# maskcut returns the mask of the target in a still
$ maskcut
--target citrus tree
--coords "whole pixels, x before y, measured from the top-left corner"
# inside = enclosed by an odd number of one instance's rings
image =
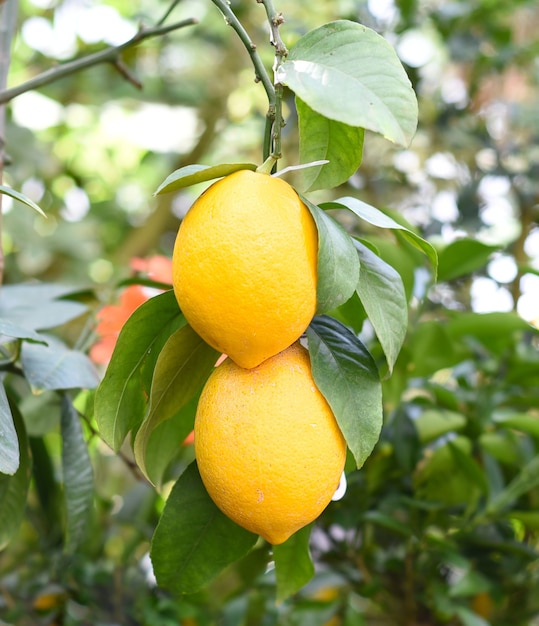
[[[499,248],[466,235],[447,245],[428,240],[395,209],[371,205],[371,193],[347,184],[361,169],[364,144],[408,147],[416,131],[418,111],[414,88],[392,45],[376,31],[348,18],[287,31],[287,16],[266,0],[249,13],[238,3],[212,1],[242,46],[233,52],[250,60],[257,90],[265,95],[265,118],[257,121],[253,162],[222,158],[203,165],[195,157],[181,163],[155,190],[156,201],[181,195],[194,185],[208,187],[189,210],[178,235],[170,278],[133,279],[127,288],[152,287],[159,295],[137,299],[139,306],[123,326],[105,374],[101,377],[86,355],[93,324],[80,325],[90,311],[91,290],[57,284],[4,285],[0,299],[5,371],[1,417],[0,539],[12,564],[18,553],[8,551],[24,516],[29,492],[44,512],[41,528],[51,545],[62,544],[58,569],[74,564],[95,530],[92,460],[98,440],[106,442],[153,491],[145,532],[158,587],[183,598],[174,608],[164,600],[141,621],[165,624],[169,613],[187,623],[212,623],[218,614],[228,623],[363,624],[375,619],[394,624],[529,624],[537,613],[537,436],[537,330],[513,312],[484,314],[470,311],[464,290],[471,273],[479,271]],[[175,2],[154,27],[142,29],[126,44],[59,67],[55,79],[105,61],[136,83],[122,58],[143,40],[195,24],[193,18],[167,26]],[[34,600],[34,610],[52,609],[71,619],[67,581]],[[57,480],[45,434],[59,430],[61,482]],[[4,92],[4,102],[51,80],[49,75]],[[270,34],[269,41],[251,39],[254,15]],[[13,188],[1,190],[39,212],[39,206]],[[303,216],[300,236],[280,243],[295,230],[294,210]],[[266,530],[284,519],[289,526],[283,535]],[[401,2],[402,19],[413,20],[414,7]],[[233,432],[222,427],[226,417],[239,415]],[[440,13],[436,27],[447,37],[447,18]],[[504,38],[493,18],[492,29],[497,44]],[[337,500],[328,505],[344,470]],[[532,216],[520,244],[520,254],[533,221]],[[195,428],[195,446],[183,445]],[[214,228],[221,208],[225,226]],[[187,232],[201,207],[197,228]],[[324,433],[313,438],[313,423]],[[519,272],[530,271],[522,257]]]

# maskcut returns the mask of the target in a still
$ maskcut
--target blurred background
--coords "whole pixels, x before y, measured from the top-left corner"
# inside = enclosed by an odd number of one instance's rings
[[[380,443],[362,471],[350,471],[346,496],[327,510],[312,534],[317,576],[303,592],[276,607],[268,546],[260,546],[248,557],[219,577],[209,591],[177,600],[155,587],[146,553],[164,499],[139,477],[128,450],[114,456],[88,424],[86,433],[96,477],[95,512],[90,535],[66,572],[60,568],[62,512],[56,501],[62,489],[57,467],[59,436],[47,414],[47,393],[29,398],[25,420],[35,443],[35,471],[50,474],[45,501],[35,485],[19,535],[0,555],[0,624],[173,625],[403,625],[526,626],[539,623],[539,470],[533,464],[539,444],[539,359],[532,325],[539,326],[539,5],[531,0],[321,0],[275,3],[286,19],[280,33],[289,47],[307,31],[335,19],[354,19],[378,31],[396,48],[418,95],[420,118],[417,134],[407,150],[366,132],[363,162],[358,172],[340,189],[312,194],[314,202],[353,194],[418,231],[440,250],[440,280],[435,286],[426,262],[404,243],[374,230],[359,231],[347,215],[339,215],[344,226],[373,243],[402,276],[411,307],[410,332],[393,377],[385,382],[386,423]],[[86,294],[94,330],[85,343],[99,369],[105,366],[111,352],[94,348],[107,331],[97,325],[104,320],[119,327],[136,305],[156,292],[144,286],[136,294],[121,281],[137,275],[169,283],[169,260],[180,220],[203,185],[154,198],[152,194],[168,173],[189,163],[260,162],[267,100],[241,43],[210,0],[178,1],[165,23],[195,17],[199,23],[131,47],[121,57],[142,88],[138,89],[109,64],[97,65],[14,99],[7,108],[6,148],[11,162],[4,174],[5,182],[41,205],[48,220],[4,197],[3,240],[7,285],[36,280],[68,285]],[[21,0],[8,84],[15,86],[56,65],[129,40],[141,25],[156,26],[171,4],[146,0]],[[269,69],[274,58],[263,7],[253,0],[230,1]],[[299,163],[293,95],[287,94],[282,167]],[[341,318],[377,345],[352,304]],[[193,458],[189,443],[178,449],[179,467]]]

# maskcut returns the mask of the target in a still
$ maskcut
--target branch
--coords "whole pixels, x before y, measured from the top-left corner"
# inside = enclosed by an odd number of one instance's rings
[[[190,18],[168,26],[159,26],[148,28],[142,27],[133,38],[121,45],[109,48],[63,64],[50,69],[27,81],[15,87],[0,91],[0,104],[8,102],[17,96],[28,91],[44,86],[67,76],[101,63],[112,63],[126,77],[125,67],[121,63],[120,55],[123,51],[135,46],[147,39],[164,35],[175,30],[198,23],[197,18]],[[129,74],[129,81],[137,85],[138,81]]]

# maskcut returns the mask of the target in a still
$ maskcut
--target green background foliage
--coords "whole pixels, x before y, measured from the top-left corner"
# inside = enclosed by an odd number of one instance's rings
[[[211,2],[179,2],[166,23],[197,16],[199,23],[129,49],[122,59],[144,88],[138,90],[111,65],[96,66],[14,99],[7,109],[6,143],[11,161],[3,181],[39,205],[48,217],[4,198],[3,238],[6,270],[0,297],[4,399],[0,398],[0,431],[15,424],[20,462],[15,473],[14,429],[0,443],[0,619],[12,624],[264,624],[530,626],[538,620],[539,444],[539,363],[537,333],[528,322],[538,292],[537,157],[537,9],[534,2],[409,2],[344,1],[277,5],[287,19],[279,31],[292,52],[279,71],[284,84],[283,166],[331,158],[329,163],[285,175],[319,207],[317,223],[324,224],[324,275],[338,277],[322,285],[320,314],[307,331],[315,378],[331,402],[344,404],[342,426],[353,453],[347,463],[347,491],[315,524],[275,549],[224,519],[201,488],[191,447],[178,445],[192,428],[197,395],[217,355],[196,344],[169,291],[148,300],[124,326],[109,372],[96,393],[92,391],[104,374],[86,357],[99,307],[116,300],[132,276],[129,260],[158,253],[170,256],[179,220],[210,179],[232,170],[212,170],[218,163],[260,164],[267,101],[244,49]],[[21,2],[8,86],[19,84],[55,64],[129,39],[140,23],[154,26],[168,8],[148,2],[107,1],[82,9],[63,2]],[[403,65],[420,102],[416,135],[410,88],[401,93],[402,110],[372,125],[369,117],[349,117],[366,85],[380,101],[394,96],[367,64],[355,64],[348,43],[363,30],[392,75]],[[318,38],[346,69],[344,76],[327,63],[330,78],[351,91],[339,106],[303,87],[301,62],[311,54],[310,38]],[[268,69],[274,63],[263,8],[254,2],[231,2]],[[194,361],[200,365],[188,388],[175,388],[165,421],[151,411],[152,402],[167,403],[166,389],[154,397],[153,375]],[[189,550],[200,533],[185,507],[211,522],[206,545]],[[352,359],[369,374],[354,386],[341,363]],[[217,544],[230,546],[217,568],[213,552]],[[164,585],[156,588],[149,564],[149,553]],[[81,27],[92,15],[99,24],[91,32]],[[354,415],[371,406],[366,426]],[[199,589],[193,572],[213,581]],[[342,32],[327,24],[346,23]],[[172,171],[172,185],[161,187]],[[158,489],[149,486],[140,466]]]

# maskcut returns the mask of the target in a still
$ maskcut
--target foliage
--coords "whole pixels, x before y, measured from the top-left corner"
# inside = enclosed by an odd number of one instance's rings
[[[532,71],[538,13],[532,2],[431,4],[400,1],[385,15],[371,3],[340,2],[337,22],[334,3],[287,5],[281,33],[291,48],[275,72],[283,87],[283,162],[314,165],[286,175],[305,196],[319,229],[319,313],[306,333],[316,381],[335,411],[352,452],[347,465],[347,493],[310,526],[276,549],[239,530],[212,505],[198,479],[191,446],[181,444],[192,428],[198,394],[218,355],[193,334],[160,278],[134,275],[144,301],[123,327],[105,377],[88,359],[97,308],[129,290],[127,263],[132,257],[171,252],[177,221],[206,181],[258,162],[267,109],[262,87],[253,83],[249,59],[212,5],[199,9],[200,24],[125,51],[123,58],[145,84],[140,95],[110,67],[97,66],[41,88],[40,106],[57,114],[41,126],[24,112],[26,94],[12,101],[6,141],[14,165],[5,171],[10,196],[46,211],[47,219],[15,204],[5,215],[6,280],[0,295],[4,395],[0,396],[0,617],[10,623],[241,624],[397,624],[530,625],[538,618],[539,376],[538,337],[526,308],[538,267],[532,243],[537,241],[536,75]],[[59,34],[61,9],[22,3],[23,37],[13,51],[12,83],[20,83],[66,55],[50,43],[40,51],[28,44],[32,19],[40,18]],[[230,7],[252,35],[264,66],[273,63],[259,4],[232,2]],[[155,25],[154,5],[107,2],[118,24],[134,27],[135,15]],[[74,36],[69,53],[83,56],[109,43],[104,29],[99,41]],[[165,137],[174,135],[174,145],[143,133],[151,116],[164,118]],[[476,294],[486,283],[511,301],[502,311]],[[155,585],[147,571],[151,537],[153,564],[161,586],[191,593],[178,599]],[[496,280],[498,261],[512,261],[513,278]],[[414,38],[431,57],[417,60],[410,51]],[[172,553],[183,562],[183,578],[170,568]],[[189,18],[190,4],[173,9],[178,19]],[[416,114],[414,90],[419,100],[419,126],[412,144]],[[126,134],[115,134],[124,119],[133,121]],[[187,510],[192,526],[174,524]],[[200,545],[200,527],[215,519]],[[318,78],[323,72],[332,86],[322,89]],[[180,366],[190,371],[189,377],[173,376]]]

